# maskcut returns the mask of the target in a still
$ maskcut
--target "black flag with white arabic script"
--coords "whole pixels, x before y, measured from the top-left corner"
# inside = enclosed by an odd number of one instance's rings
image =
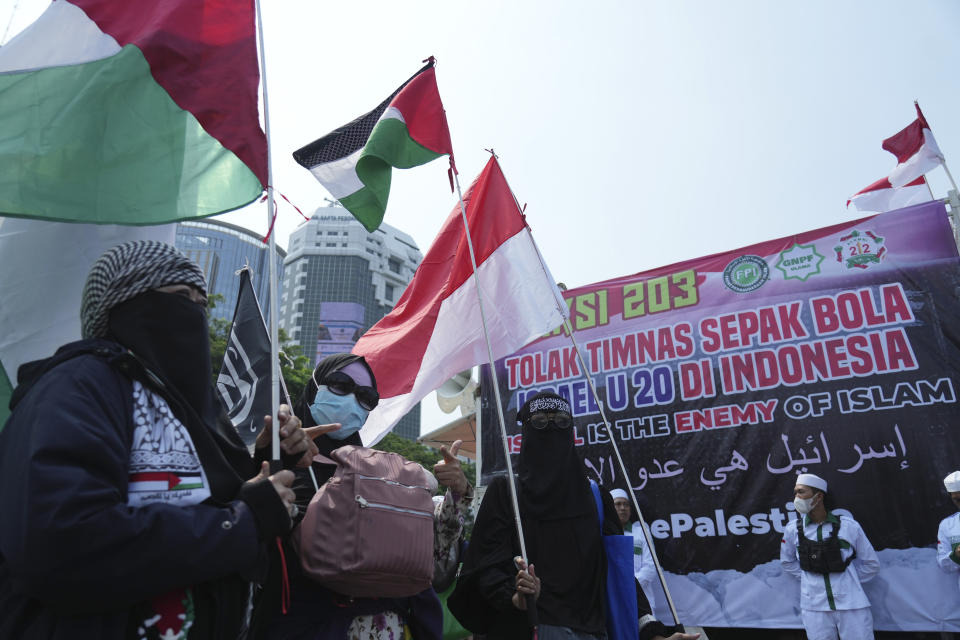
[[[271,415],[270,368],[270,345],[267,331],[250,278],[250,271],[246,268],[240,272],[240,284],[233,322],[217,383],[217,388],[231,421],[246,445],[252,445],[263,423],[263,415]]]

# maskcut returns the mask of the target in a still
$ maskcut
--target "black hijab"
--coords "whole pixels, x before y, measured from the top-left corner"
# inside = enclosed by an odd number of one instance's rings
[[[213,497],[222,502],[234,499],[243,481],[255,473],[249,454],[225,415],[212,385],[209,337],[205,308],[180,295],[149,290],[118,304],[108,311],[108,336],[130,350],[143,365],[160,379],[162,386],[159,390],[167,400],[174,414],[185,425],[193,440],[210,481]]]
[[[527,420],[535,407],[547,400],[558,401],[570,409],[565,400],[554,394],[539,394],[527,402],[518,414],[523,436],[517,468],[519,502],[527,552],[542,585],[537,607],[540,622],[596,634],[605,631],[603,603],[605,567],[598,515],[583,465],[575,451],[572,428],[535,430]],[[449,600],[451,611],[473,631],[516,637],[522,637],[523,617],[511,613],[505,617],[484,600],[498,581],[503,594],[511,590],[516,571],[512,566],[512,558],[520,554],[506,479],[499,478],[490,487],[481,506],[456,590]]]
[[[294,413],[301,421],[304,427],[316,426],[316,422],[309,409],[318,391],[318,386],[328,374],[338,371],[355,362],[361,362],[370,374],[372,386],[376,389],[376,380],[372,370],[363,357],[355,354],[343,353],[328,356],[318,363],[313,372],[312,379],[308,382],[294,408]],[[323,434],[314,439],[321,455],[328,456],[334,450],[345,445],[363,446],[359,433],[355,433],[340,441]],[[312,496],[313,487],[312,480],[308,482],[297,482],[294,488],[298,498],[298,504],[305,498],[307,504]],[[313,464],[317,484],[323,484],[336,471],[334,466]],[[298,478],[306,473],[298,470]]]
[[[577,516],[596,516],[596,508],[583,465],[575,450],[572,427],[564,429],[534,429],[528,421],[531,414],[541,410],[570,412],[570,405],[560,396],[550,393],[541,393],[530,399],[518,412],[518,419],[521,423],[522,442],[517,464],[518,492],[523,517],[545,521],[562,520]]]

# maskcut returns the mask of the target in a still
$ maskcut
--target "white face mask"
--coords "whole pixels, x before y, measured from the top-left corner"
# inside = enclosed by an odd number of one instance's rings
[[[798,498],[794,498],[794,505],[797,512],[804,515],[808,514],[812,509],[813,498],[804,499]]]

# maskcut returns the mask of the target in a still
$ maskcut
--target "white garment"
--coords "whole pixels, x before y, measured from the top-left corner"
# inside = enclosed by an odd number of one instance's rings
[[[848,565],[844,572],[825,575],[800,570],[798,548],[797,519],[790,521],[784,528],[781,550],[781,561],[784,571],[801,580],[801,597],[800,606],[802,610],[821,611],[860,609],[870,607],[870,603],[860,584],[874,578],[879,569],[879,561],[876,553],[859,524],[850,517],[839,516],[839,537],[842,548],[844,540],[850,547],[842,549],[842,558],[847,559],[856,550],[856,559]],[[811,541],[827,540],[837,521],[837,516],[831,513],[823,524],[813,523],[808,516],[804,516],[804,536]]]
[[[632,533],[634,544],[634,574],[651,606],[653,602],[654,586],[657,579],[657,575],[653,557],[645,538],[640,521],[632,524],[631,529],[626,533]]]
[[[960,511],[942,520],[938,528],[937,543],[937,561],[939,566],[945,571],[949,573],[956,572],[960,572],[960,565],[950,558],[951,553],[960,543]]]
[[[870,608],[857,609],[830,611],[821,611],[801,610],[801,617],[807,636],[808,640],[874,640],[872,615]]]

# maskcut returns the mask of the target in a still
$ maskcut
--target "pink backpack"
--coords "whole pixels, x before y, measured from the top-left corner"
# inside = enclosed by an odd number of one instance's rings
[[[434,569],[433,546],[433,494],[437,487],[436,479],[421,466],[397,454],[351,445],[346,445],[333,451],[330,456],[337,465],[336,473],[316,492],[294,537],[304,573],[316,581],[337,592],[352,597],[403,597],[415,595],[430,586]],[[330,463],[329,459],[316,455],[315,460]]]

